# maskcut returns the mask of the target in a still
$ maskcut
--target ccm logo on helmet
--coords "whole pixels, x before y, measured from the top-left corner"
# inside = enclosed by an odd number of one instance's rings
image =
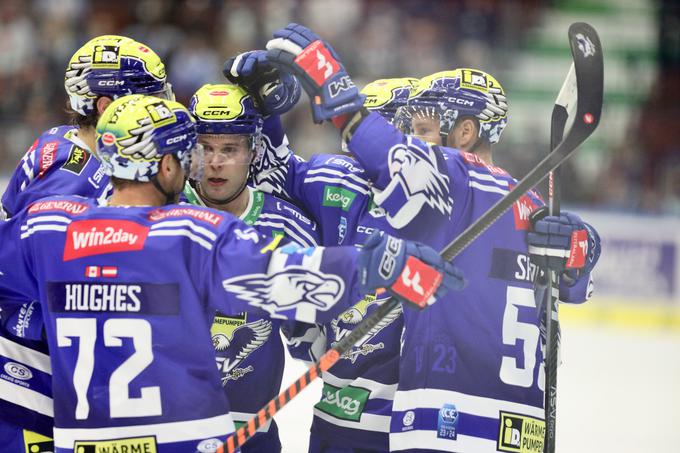
[[[100,81],[96,84],[99,86],[115,86],[124,85],[125,82],[124,81],[116,80],[103,80],[105,81]]]
[[[209,110],[205,111],[202,115],[206,117],[209,116],[218,116],[230,114],[228,109],[220,109],[218,110]]]
[[[174,144],[180,142],[184,140],[188,137],[188,134],[183,134],[183,135],[172,137],[166,140],[166,145]]]

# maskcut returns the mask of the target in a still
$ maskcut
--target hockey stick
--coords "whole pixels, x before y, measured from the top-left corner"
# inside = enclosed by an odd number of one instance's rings
[[[546,331],[546,337],[544,361],[545,371],[545,392],[544,397],[545,419],[546,424],[544,449],[544,453],[554,453],[556,446],[556,413],[558,348],[560,340],[560,332],[558,312],[559,274],[548,268],[546,272],[546,289],[542,305],[545,309],[544,320]],[[562,140],[567,121],[573,112],[574,106],[578,104],[578,91],[575,83],[574,66],[572,62],[569,75],[558,95],[552,112],[551,125],[550,150],[554,150]],[[548,196],[548,211],[550,216],[560,216],[560,169],[556,168],[549,173]],[[588,30],[584,33],[580,24],[573,24],[570,28],[568,33],[574,60],[578,57],[577,52],[587,47],[587,39],[593,38],[597,39],[596,33],[592,30]],[[572,45],[578,39],[577,46]],[[600,61],[602,57],[601,51],[599,57]],[[598,39],[597,46],[601,47]],[[582,38],[577,38],[580,33]]]
[[[600,43],[595,30],[584,22],[571,25],[569,37],[574,59],[574,75],[578,94],[577,101],[577,111],[574,122],[563,141],[552,151],[510,191],[447,246],[441,256],[450,261],[490,226],[525,193],[544,179],[553,170],[566,160],[575,150],[595,129],[599,122],[602,105],[602,95],[603,73]],[[391,297],[356,326],[354,330],[323,355],[318,362],[310,367],[308,371],[295,382],[271,401],[217,449],[217,453],[232,453],[254,435],[258,428],[263,425],[313,380],[334,365],[344,353],[350,350],[353,345],[365,335],[400,303]],[[572,50],[580,48],[580,53]]]

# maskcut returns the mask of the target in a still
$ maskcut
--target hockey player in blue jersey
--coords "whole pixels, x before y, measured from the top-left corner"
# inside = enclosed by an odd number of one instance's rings
[[[403,323],[401,311],[397,309],[365,336],[331,369],[321,374],[324,384],[321,401],[315,406],[310,441],[310,453],[332,453],[385,452],[388,448],[391,406],[398,379],[399,344]],[[359,163],[350,157],[341,155],[314,155],[308,162],[294,156],[288,147],[278,117],[271,116],[265,121],[266,153],[253,173],[254,181],[265,190],[286,196],[313,216],[321,228],[323,245],[346,244],[361,244],[375,229],[389,229],[383,213],[372,204],[369,184]],[[378,80],[364,88],[368,108],[379,112],[391,120],[400,106],[405,106],[412,85],[417,79],[404,78]],[[317,357],[346,335],[385,299],[371,293],[323,328],[324,342],[317,341],[311,351],[312,358]],[[270,69],[262,51],[253,51],[236,57],[225,64],[225,75],[257,92],[262,88],[256,83],[259,71],[266,72]]]
[[[360,252],[354,247],[332,248],[269,247],[272,243],[230,214],[206,208],[174,204],[183,188],[187,171],[200,169],[200,159],[189,159],[196,148],[195,124],[188,111],[176,102],[133,94],[114,101],[99,120],[97,150],[115,189],[106,207],[81,197],[52,197],[35,202],[0,226],[0,295],[12,300],[39,300],[45,322],[54,386],[61,390],[54,395],[55,415],[54,441],[57,453],[104,451],[211,452],[234,429],[220,381],[208,328],[215,309],[227,312],[264,310],[273,316],[311,322],[324,322],[367,290],[383,286],[405,303],[428,304],[449,288],[461,288],[462,275],[425,246],[375,234]],[[421,274],[420,287],[407,284]]]
[[[252,97],[239,86],[224,84],[202,86],[191,98],[190,111],[197,121],[198,142],[203,146],[205,157],[205,170],[201,181],[189,180],[185,186],[184,195],[189,202],[231,213],[267,237],[293,241],[305,247],[318,246],[318,232],[316,224],[292,203],[247,186],[251,163],[261,156],[263,144],[262,130],[263,116]],[[215,348],[223,386],[230,404],[231,414],[237,427],[251,419],[260,408],[277,395],[280,388],[285,359],[279,328],[301,337],[316,329],[316,325],[290,322],[286,323],[259,314],[242,312],[238,313],[217,313],[211,329],[212,342]],[[276,423],[273,419],[241,448],[243,453],[279,453],[281,449]],[[304,344],[290,349],[306,349]]]
[[[390,444],[391,451],[517,451],[523,445],[526,451],[541,451],[544,431],[542,356],[538,313],[534,291],[535,264],[531,264],[526,234],[530,227],[528,214],[542,201],[531,191],[453,261],[473,273],[469,287],[426,313],[405,313],[399,382],[392,414]],[[403,237],[418,238],[441,250],[516,183],[503,169],[485,163],[477,154],[429,144],[416,137],[404,135],[379,116],[362,108],[363,99],[328,44],[304,27],[294,24],[276,32],[268,45],[268,59],[282,70],[297,75],[311,100],[314,121],[333,120],[370,181],[375,201],[386,213],[386,219]],[[449,129],[442,130],[450,146],[462,127],[471,127],[470,150],[480,154],[498,140],[506,121],[501,84],[484,72],[465,69],[432,80],[451,78],[451,90],[432,107],[444,107],[436,113],[449,115]],[[540,245],[534,249],[544,256],[572,256],[576,281],[566,278],[560,288],[562,301],[581,302],[587,298],[589,275],[599,255],[598,235],[577,216],[565,216],[549,219],[527,239]],[[577,248],[571,238],[574,231],[587,238],[584,249]]]
[[[91,40],[75,52],[68,64],[65,75],[65,88],[69,98],[69,110],[73,124],[54,127],[43,133],[31,146],[12,175],[2,199],[2,211],[11,216],[38,199],[56,194],[72,194],[102,200],[111,194],[111,186],[93,151],[95,147],[95,125],[99,116],[112,100],[119,96],[135,93],[153,94],[169,98],[173,96],[166,78],[164,65],[154,51],[143,44],[123,36],[105,35]],[[49,370],[40,372],[34,370],[32,379],[26,380],[27,388],[21,389],[25,395],[20,397],[15,385],[3,381],[6,385],[0,387],[0,431],[21,431],[23,427],[51,437],[51,387],[49,383]],[[38,347],[42,331],[41,312],[28,303],[21,306],[6,304],[0,317],[3,325],[0,334],[6,346],[0,352],[0,357],[21,364],[27,350],[34,349],[38,358],[46,352],[46,346]],[[12,447],[13,451],[28,450],[33,443],[30,439]],[[25,432],[26,440],[35,435]],[[42,383],[43,372],[47,376]]]

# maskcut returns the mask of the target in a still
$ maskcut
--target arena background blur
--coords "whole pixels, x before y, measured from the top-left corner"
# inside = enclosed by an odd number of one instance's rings
[[[178,100],[186,103],[193,92],[204,83],[222,82],[221,65],[231,55],[264,46],[272,31],[294,21],[310,26],[333,44],[358,86],[382,77],[420,76],[455,67],[478,67],[495,75],[506,89],[510,108],[509,124],[496,151],[497,163],[520,179],[547,151],[550,111],[571,60],[566,35],[570,23],[585,20],[598,30],[605,52],[605,104],[600,128],[565,166],[562,188],[565,206],[577,211],[598,228],[603,238],[603,254],[596,273],[596,297],[584,306],[561,308],[564,345],[559,379],[558,452],[601,452],[678,451],[680,410],[680,119],[680,2],[671,0],[505,0],[432,1],[342,0],[159,1],[1,0],[0,5],[0,184],[1,190],[23,154],[42,131],[66,122],[63,76],[69,58],[86,40],[101,34],[125,34],[151,46],[164,60]],[[305,98],[284,120],[292,143],[299,155],[339,151],[338,133],[331,126],[313,126]],[[305,452],[305,435],[316,395],[312,393],[281,414],[286,452]],[[287,378],[297,377],[301,365],[289,364]]]

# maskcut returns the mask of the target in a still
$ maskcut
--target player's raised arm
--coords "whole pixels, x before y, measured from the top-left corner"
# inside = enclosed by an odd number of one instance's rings
[[[464,278],[459,270],[442,259],[429,247],[376,232],[367,240],[362,249],[354,247],[327,247],[303,248],[295,244],[273,249],[252,230],[243,231],[235,224],[217,244],[211,271],[211,301],[217,309],[223,309],[222,304],[227,304],[233,309],[262,309],[275,318],[291,319],[311,323],[328,322],[355,303],[362,295],[384,287],[395,297],[407,305],[422,308],[432,303],[449,289],[461,289],[464,284]],[[216,290],[219,286],[230,296],[225,298]],[[241,258],[248,253],[252,257],[246,261]],[[234,262],[240,257],[239,266],[235,267]]]

